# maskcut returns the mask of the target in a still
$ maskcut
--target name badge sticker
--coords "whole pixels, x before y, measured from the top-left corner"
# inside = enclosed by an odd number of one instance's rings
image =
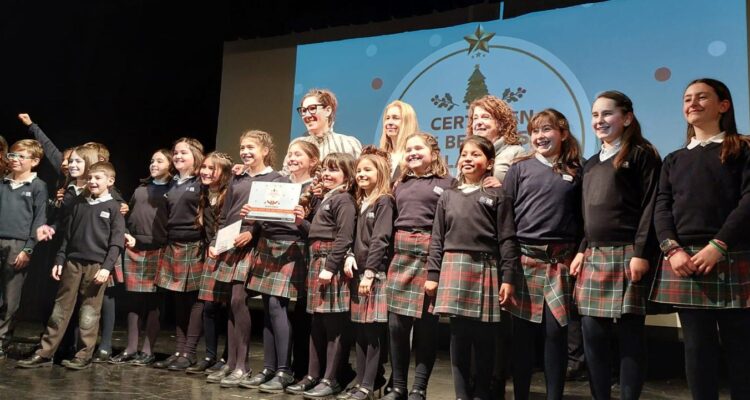
[[[562,176],[563,180],[567,181],[568,182],[573,182],[574,177],[568,174],[563,174]]]
[[[629,162],[627,161],[625,161],[620,165],[624,168],[629,168]]]
[[[483,196],[482,196],[479,198],[479,202],[488,206],[493,206],[494,202],[493,199]]]
[[[22,192],[22,196],[27,197],[32,197],[32,193],[29,191],[25,191],[27,192]]]
[[[433,192],[439,195],[441,195],[444,191],[444,189],[438,186],[434,186],[436,187],[433,187]]]
[[[326,204],[323,206],[323,210],[327,210],[326,211],[330,210],[330,204]]]
[[[109,219],[110,217],[110,213],[107,211],[103,211],[100,213],[100,217]]]
[[[372,212],[368,212],[366,216],[369,219],[374,219],[375,217],[375,213],[371,211]]]
[[[194,192],[195,192],[195,187],[191,187],[193,186],[189,187],[188,186],[187,191]]]

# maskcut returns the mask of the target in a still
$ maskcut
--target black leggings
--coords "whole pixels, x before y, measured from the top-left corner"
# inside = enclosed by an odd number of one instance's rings
[[[233,370],[238,370],[246,371],[246,362],[251,330],[251,322],[250,313],[246,303],[247,297],[247,293],[244,283],[237,282],[233,282],[231,300],[229,309],[228,324],[228,345],[229,349],[227,359],[227,365]]]
[[[293,345],[292,367],[295,378],[300,379],[307,374],[309,361],[309,349],[311,325],[311,314],[306,312],[306,294],[301,291],[295,304],[292,316],[293,321],[292,325]]]
[[[128,313],[128,343],[125,351],[130,354],[134,354],[137,350],[141,328],[145,331],[145,336],[143,340],[142,352],[150,356],[160,329],[160,312],[159,307],[163,297],[162,293],[158,292],[154,293],[126,292],[127,298],[131,308]]]
[[[349,314],[345,312],[338,313],[314,313],[312,317],[308,374],[315,378],[320,378],[322,373],[322,377],[332,381],[336,381],[338,370],[344,356],[343,339],[344,330],[349,318]],[[325,365],[325,371],[321,371],[322,365]]]
[[[415,373],[413,389],[426,390],[429,379],[435,362],[436,356],[439,316],[423,311],[420,319],[388,312],[388,325],[390,341],[390,349],[393,379],[393,386],[406,392],[407,388],[407,380],[411,353],[410,342],[410,333],[414,328],[415,362]]]
[[[546,384],[546,399],[562,399],[564,388],[567,363],[567,326],[560,326],[545,301],[543,318],[541,323],[536,323],[520,318],[514,317],[513,326],[513,373],[514,395],[516,400],[524,400],[529,398],[530,385],[535,359],[536,340],[540,334],[544,336],[544,368]]]
[[[610,344],[616,328],[619,341],[620,369],[620,385],[621,399],[639,399],[642,390],[645,374],[646,353],[644,329],[645,315],[623,314],[616,324],[614,319],[582,316],[582,328],[586,361],[588,367],[591,393],[595,399],[607,399],[611,398],[612,354]]]
[[[195,357],[197,345],[202,333],[202,329],[203,325],[202,320],[204,302],[197,300],[198,291],[193,291],[189,292],[173,292],[176,304],[175,310],[177,351],[183,356],[191,358]]]
[[[490,398],[490,382],[493,370],[495,354],[495,339],[493,335],[497,324],[461,317],[451,317],[450,322],[450,354],[456,399],[463,400],[473,399],[478,400]],[[474,390],[470,397],[469,384],[471,377],[472,348],[474,352]]]
[[[103,350],[112,353],[112,338],[115,322],[115,299],[113,291],[114,287],[107,287],[105,290],[102,303],[101,316],[101,338],[99,346],[99,350]]]
[[[750,399],[750,369],[747,364],[750,359],[750,348],[747,344],[747,340],[750,336],[750,309],[730,309],[718,310],[696,309],[679,309],[678,311],[683,330],[685,349],[686,375],[693,399],[698,400],[718,399],[719,385],[718,372],[721,347],[724,347],[728,365],[731,399]]]
[[[290,299],[263,294],[262,297],[264,309],[264,327],[263,334],[264,356],[264,367],[272,371],[279,371],[290,372],[292,340],[292,328],[287,311]]]
[[[222,327],[227,327],[227,317],[223,303],[204,301],[203,320],[203,326],[206,349],[206,358],[213,360],[218,360],[218,345],[219,333],[223,330]],[[226,360],[227,356],[228,348],[227,340],[225,335],[225,344],[223,353],[221,359]]]
[[[374,390],[375,382],[376,378],[380,371],[380,368],[384,360],[381,359],[383,354],[382,350],[386,343],[382,341],[385,337],[386,323],[355,323],[356,335],[356,370],[357,374],[356,381],[363,387],[370,390]]]

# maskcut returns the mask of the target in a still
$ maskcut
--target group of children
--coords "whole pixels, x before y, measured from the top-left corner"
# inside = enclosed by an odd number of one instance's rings
[[[599,93],[592,106],[592,126],[602,149],[585,162],[565,116],[552,108],[536,113],[527,126],[532,152],[522,153],[510,107],[495,96],[485,96],[469,106],[469,134],[461,145],[455,178],[450,174],[435,137],[418,130],[414,109],[399,100],[385,107],[381,148],[370,146],[359,152],[357,140],[331,131],[336,105],[332,92],[312,90],[297,109],[311,133],[305,140],[293,140],[286,154],[283,173],[272,169],[275,148],[269,133],[249,130],[239,140],[240,167],[222,152],[203,153],[203,147],[196,139],[180,138],[171,149],[154,152],[149,175],[124,208],[109,192],[116,176],[112,165],[99,160],[92,144],[76,147],[67,158],[67,188],[53,204],[55,222],[45,224],[46,190],[31,171],[43,154],[39,143],[28,139],[12,145],[7,156],[9,173],[0,189],[0,217],[19,221],[0,227],[4,314],[0,330],[3,335],[17,307],[26,264],[36,241],[63,237],[51,276],[61,283],[39,352],[16,365],[27,368],[50,365],[79,297],[78,327],[83,348],[63,365],[74,370],[89,367],[94,350],[105,287],[123,249],[126,257],[122,267],[128,307],[128,348],[108,361],[208,374],[207,381],[230,387],[256,388],[263,392],[300,394],[306,398],[373,399],[385,382],[383,365],[390,356],[392,375],[385,399],[425,399],[436,354],[439,315],[449,317],[451,363],[456,399],[490,399],[499,321],[512,319],[512,349],[504,355],[511,359],[515,399],[528,399],[537,339],[543,337],[546,398],[562,399],[566,374],[568,322],[580,313],[592,397],[610,399],[614,353],[619,357],[620,398],[639,398],[645,377],[644,319],[654,302],[675,306],[683,326],[687,379],[696,400],[717,397],[720,346],[726,348],[732,398],[750,398],[750,372],[744,364],[750,355],[741,340],[750,334],[750,243],[742,237],[742,226],[750,220],[750,146],[737,130],[731,96],[726,85],[710,78],[689,83],[683,98],[688,144],[662,159],[643,135],[630,98],[616,90]],[[248,198],[254,182],[291,182],[303,185],[294,223],[248,220]],[[260,294],[264,311],[264,369],[253,375],[246,364],[251,322],[247,299]],[[165,360],[155,362],[152,349],[159,330],[159,306],[168,292],[175,301],[176,352]],[[216,231],[241,220],[241,228],[233,249],[217,255]],[[352,343],[356,352],[356,378],[348,389],[338,383]],[[223,358],[217,354],[222,304],[227,308],[227,342]],[[416,361],[414,383],[406,385],[413,342]],[[205,333],[207,358],[196,360],[196,344]],[[147,333],[138,352],[140,329]],[[618,351],[610,346],[616,335]]]

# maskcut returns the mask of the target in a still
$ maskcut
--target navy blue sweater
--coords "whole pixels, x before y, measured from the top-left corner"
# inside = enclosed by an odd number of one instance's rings
[[[33,249],[36,244],[36,229],[45,223],[46,216],[47,194],[46,183],[37,177],[27,183],[13,190],[9,180],[3,180],[0,184],[0,226],[0,238],[21,240],[25,241],[24,248]]]

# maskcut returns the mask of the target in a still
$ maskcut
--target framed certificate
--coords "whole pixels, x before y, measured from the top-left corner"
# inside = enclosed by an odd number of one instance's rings
[[[295,183],[271,182],[263,182],[255,181],[252,185],[248,203],[251,208],[245,219],[249,219],[266,221],[289,222],[293,223],[295,221],[294,208],[298,205],[301,192],[301,184]]]

